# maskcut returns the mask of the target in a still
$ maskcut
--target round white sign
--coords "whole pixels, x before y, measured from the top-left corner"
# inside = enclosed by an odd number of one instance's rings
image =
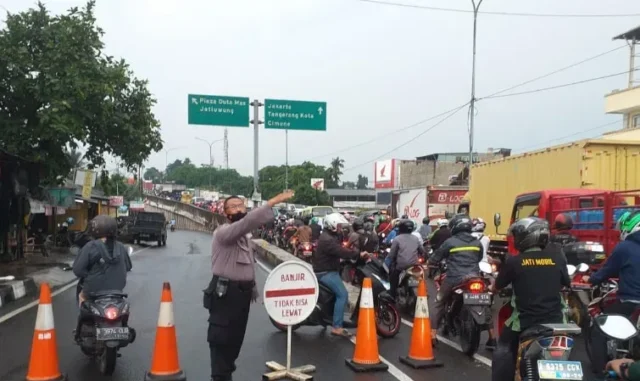
[[[295,325],[303,322],[313,311],[316,305],[319,293],[319,284],[311,266],[305,262],[299,261],[287,261],[282,263],[272,270],[265,283],[263,298],[266,311],[273,320],[282,325]]]

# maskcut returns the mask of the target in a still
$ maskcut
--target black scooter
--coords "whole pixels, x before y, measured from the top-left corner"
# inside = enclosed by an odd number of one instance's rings
[[[389,286],[386,273],[380,261],[372,257],[368,262],[359,265],[356,269],[356,275],[357,279],[371,278],[376,320],[376,328],[378,335],[384,338],[391,338],[397,335],[400,329],[401,323],[401,317],[393,299],[388,292]],[[331,290],[320,283],[318,301],[313,312],[304,322],[292,327],[294,331],[303,326],[316,326],[329,327],[332,325],[335,296]],[[355,308],[349,320],[345,320],[344,324],[344,328],[356,328],[357,326],[360,302],[362,291],[360,291]],[[271,323],[279,330],[285,332],[287,331],[287,327],[276,322],[270,318]]]

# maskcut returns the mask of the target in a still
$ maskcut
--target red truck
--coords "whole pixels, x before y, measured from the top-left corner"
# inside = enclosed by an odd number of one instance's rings
[[[586,189],[572,189],[568,190],[548,190],[526,193],[517,196],[515,200],[510,218],[510,224],[519,219],[530,216],[534,216],[547,219],[553,228],[553,221],[558,214],[563,213],[573,217],[574,227],[571,233],[583,242],[596,242],[603,245],[605,253],[610,253],[619,241],[619,232],[616,228],[616,224],[621,215],[628,211],[640,209],[640,190],[618,191],[592,190]],[[507,253],[516,254],[511,237],[504,241],[505,231],[501,233],[498,228],[501,224],[501,215],[497,212],[494,216],[494,223],[497,235],[492,237],[492,244],[490,249],[494,254]],[[552,234],[556,232],[552,230]]]

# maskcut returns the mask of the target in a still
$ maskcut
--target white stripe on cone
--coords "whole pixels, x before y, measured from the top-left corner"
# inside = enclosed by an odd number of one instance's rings
[[[54,329],[54,322],[52,306],[51,304],[40,304],[38,307],[35,329],[37,331],[48,331]]]
[[[415,311],[414,318],[429,318],[429,313],[427,297],[419,296],[416,301],[416,306]]]
[[[371,288],[362,288],[361,298],[360,303],[360,308],[362,309],[367,308],[372,309],[374,308],[373,297],[373,293]]]
[[[172,302],[161,302],[159,316],[157,326],[160,327],[173,327],[175,322],[174,318],[174,314],[172,304]]]

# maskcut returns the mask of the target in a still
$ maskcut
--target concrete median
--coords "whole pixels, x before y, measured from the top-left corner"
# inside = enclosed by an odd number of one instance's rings
[[[274,267],[286,261],[303,261],[288,252],[261,239],[255,239],[253,240],[256,245],[256,254],[264,261]],[[360,290],[356,287],[350,284],[343,282],[349,294],[348,303],[349,312],[352,312],[355,307]]]

